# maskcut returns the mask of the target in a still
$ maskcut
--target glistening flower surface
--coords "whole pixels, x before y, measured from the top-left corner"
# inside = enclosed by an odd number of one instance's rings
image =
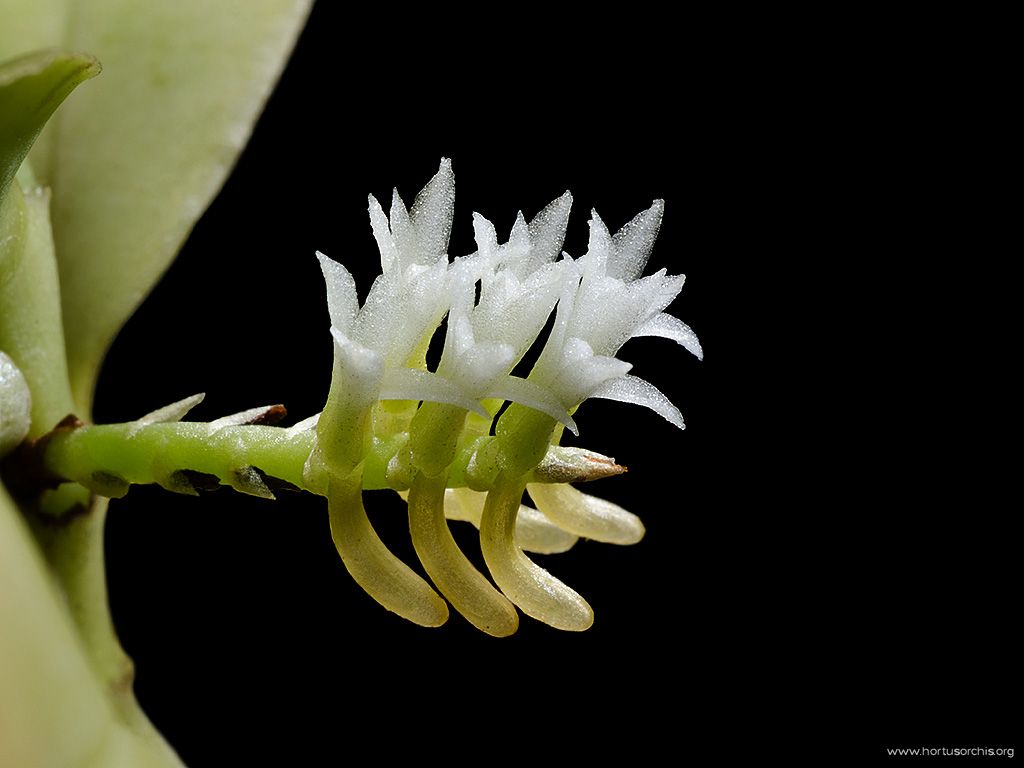
[[[519,626],[516,608],[555,627],[574,631],[589,628],[594,615],[584,599],[524,556],[519,543],[533,542],[538,551],[564,551],[579,536],[620,544],[639,542],[644,528],[637,518],[621,508],[556,482],[529,485],[540,511],[521,506],[527,483],[566,427],[577,431],[571,414],[590,396],[650,407],[678,428],[684,427],[679,410],[651,384],[629,375],[630,364],[615,357],[625,342],[638,335],[671,338],[700,358],[703,354],[694,332],[664,311],[682,289],[683,279],[661,272],[642,277],[660,226],[664,204],[658,200],[612,236],[596,212],[591,213],[589,251],[577,261],[561,251],[572,200],[569,192],[552,202],[528,223],[520,212],[506,242],[499,244],[494,224],[474,213],[477,252],[449,262],[447,252],[454,208],[454,181],[450,161],[443,159],[439,170],[408,209],[395,190],[389,216],[371,195],[368,210],[383,269],[360,308],[353,278],[344,267],[320,255],[327,291],[335,356],[331,393],[319,419],[304,476],[305,486],[328,496],[332,533],[343,562],[357,582],[383,606],[418,624],[436,627],[449,617],[446,602],[420,577],[388,551],[371,527],[361,501],[367,467],[386,456],[385,484],[409,494],[410,528],[416,552],[436,587],[473,624],[492,635],[509,635]],[[480,524],[483,557],[500,592],[458,551],[445,518],[468,519]],[[524,379],[510,373],[534,343],[554,309],[556,320],[530,375]],[[438,370],[426,370],[425,351],[446,314],[449,320]],[[511,403],[492,427],[492,422],[505,402]]]

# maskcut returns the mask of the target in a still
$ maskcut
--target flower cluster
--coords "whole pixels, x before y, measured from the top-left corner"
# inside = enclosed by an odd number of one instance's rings
[[[649,407],[682,429],[680,411],[652,384],[628,374],[631,366],[615,356],[626,341],[637,336],[660,336],[674,340],[700,358],[698,339],[687,326],[664,311],[682,289],[683,279],[661,272],[642,277],[660,226],[664,205],[660,200],[612,235],[595,211],[591,215],[588,252],[577,260],[561,252],[572,201],[567,191],[528,222],[520,212],[505,243],[500,243],[493,223],[474,213],[475,253],[449,261],[447,251],[454,206],[454,179],[449,160],[444,161],[409,209],[395,191],[388,215],[374,197],[369,198],[370,223],[380,252],[382,271],[360,308],[353,278],[343,266],[318,253],[326,284],[335,356],[331,393],[316,426],[314,447],[306,466],[306,482],[328,495],[333,538],[346,567],[365,590],[387,608],[422,625],[438,625],[448,619],[447,603],[421,578],[389,552],[371,528],[362,505],[363,474],[369,454],[387,452],[386,484],[408,493],[411,535],[416,552],[437,589],[472,623],[494,636],[512,634],[519,624],[515,608],[561,629],[587,629],[594,617],[585,600],[528,559],[520,547],[549,552],[565,550],[580,536],[621,544],[634,543],[644,534],[641,522],[622,508],[559,483],[535,483],[533,473],[565,427],[577,432],[572,415],[588,397],[607,398]],[[483,555],[498,590],[458,551],[445,518],[472,520],[480,526]],[[553,310],[556,320],[530,374],[524,378],[511,373],[538,338]],[[446,337],[437,370],[427,371],[426,349],[446,315]],[[526,489],[539,509],[520,504]]]

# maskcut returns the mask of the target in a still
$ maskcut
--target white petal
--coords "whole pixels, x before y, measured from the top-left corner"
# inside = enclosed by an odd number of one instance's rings
[[[379,399],[379,392],[383,370],[383,358],[377,352],[351,340],[337,328],[332,326],[331,333],[335,342],[335,375],[342,377],[339,398],[360,407],[365,407]]]
[[[453,312],[448,319],[446,346],[445,351],[455,355],[457,360],[467,353],[475,343],[473,328],[468,316],[461,311]],[[448,364],[454,364],[450,361],[443,361]]]
[[[490,418],[485,409],[476,401],[455,384],[442,376],[419,369],[405,368],[395,368],[386,372],[380,390],[380,399],[426,401],[452,404],[473,412],[485,418]]]
[[[386,273],[398,266],[398,251],[390,230],[388,220],[380,204],[373,195],[368,195],[368,207],[372,231],[381,257],[382,272]]]
[[[552,264],[546,264],[527,278],[523,283],[507,272],[500,273],[499,278],[483,285],[481,292],[481,301],[472,314],[473,327],[478,340],[499,341],[509,344],[516,350],[515,361],[519,361],[540,334],[557,300],[562,287],[562,273],[567,265],[563,261]]]
[[[567,255],[562,263],[566,265],[562,274],[562,282],[553,326],[533,370],[539,375],[546,378],[554,374],[559,366],[563,354],[579,288],[581,272],[579,263]]]
[[[418,253],[415,263],[431,264],[446,256],[453,218],[455,193],[455,184],[450,159],[442,158],[438,172],[434,176],[415,198],[409,214],[417,236]]]
[[[496,230],[493,223],[478,213],[473,212],[473,220],[474,238],[480,255],[490,263],[496,259],[498,247]]]
[[[567,382],[571,382],[578,392],[577,397],[587,397],[602,384],[610,379],[616,379],[626,375],[632,366],[628,363],[609,356],[596,355],[587,343],[580,339],[573,337],[566,343],[564,351],[564,366],[561,374]]]
[[[350,332],[358,307],[358,300],[356,288],[353,277],[343,265],[330,259],[318,250],[317,255],[326,284],[328,307],[332,325],[346,335]]]
[[[507,374],[514,366],[516,350],[508,344],[489,342],[473,344],[458,361],[458,380],[468,392],[476,394],[489,387],[495,378]]]
[[[631,286],[650,280],[652,285],[646,304],[646,310],[652,317],[654,313],[663,311],[680,294],[685,282],[685,275],[668,276],[666,270],[662,269],[652,275],[633,282]]]
[[[530,229],[525,220],[522,211],[518,211],[507,243],[508,249],[518,254],[525,254],[531,249],[531,242]]]
[[[677,318],[666,313],[659,313],[649,320],[634,333],[634,337],[657,337],[669,339],[675,341],[696,356],[699,360],[703,359],[702,347],[696,335],[690,327]]]
[[[648,261],[661,224],[664,208],[664,200],[655,200],[652,206],[639,214],[619,230],[613,238],[614,248],[614,256],[609,259],[607,270],[609,276],[628,281],[638,278],[642,273]]]
[[[560,401],[554,395],[533,382],[514,376],[506,376],[482,398],[499,398],[524,405],[546,414],[563,424],[574,434],[578,435],[578,430],[574,421]]]
[[[654,411],[674,425],[681,429],[685,428],[682,417],[680,412],[662,392],[648,382],[637,377],[627,375],[608,381],[592,393],[591,397],[611,400],[644,406]]]
[[[448,262],[442,259],[430,267],[421,268],[418,274],[406,284],[393,311],[392,324],[385,337],[375,342],[387,346],[387,359],[392,366],[406,365],[414,355],[422,356],[448,309],[450,300],[447,285]]]
[[[531,271],[548,262],[554,261],[558,256],[563,245],[572,202],[572,195],[567,190],[563,195],[551,202],[532,219],[529,225],[529,233],[532,249],[530,256]]]
[[[613,256],[614,248],[612,237],[607,227],[596,211],[592,209],[589,224],[590,231],[587,254],[581,260],[583,264],[585,274],[606,274],[608,261]]]
[[[408,258],[407,250],[415,239],[415,233],[410,219],[408,210],[397,189],[393,188],[392,201],[389,217],[390,228],[404,266]]]

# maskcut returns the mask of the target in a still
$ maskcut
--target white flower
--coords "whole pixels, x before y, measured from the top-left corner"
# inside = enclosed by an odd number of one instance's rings
[[[331,330],[335,343],[335,371],[338,394],[354,405],[368,407],[383,399],[442,401],[484,414],[476,400],[467,397],[463,388],[446,379],[426,371],[422,360],[428,343],[449,307],[447,245],[453,217],[454,181],[449,160],[442,160],[439,171],[417,196],[410,212],[395,190],[389,221],[375,198],[369,197],[370,222],[381,254],[382,274],[376,279],[363,306],[359,307],[355,282],[346,268],[318,253],[327,288]]]
[[[559,401],[534,383],[509,374],[536,339],[556,303],[567,262],[552,262],[561,249],[572,198],[567,192],[543,209],[528,226],[520,212],[507,242],[499,246],[493,223],[474,213],[474,228],[478,250],[476,254],[457,260],[451,267],[449,287],[451,304],[444,350],[437,373],[457,383],[476,399],[494,398],[518,402],[546,413],[576,432],[575,424]],[[476,283],[480,281],[480,299],[475,299]]]
[[[590,396],[633,403],[649,407],[680,428],[684,425],[678,409],[656,387],[641,379],[627,375],[631,365],[614,357],[625,341],[638,336],[661,336],[675,340],[699,358],[703,356],[697,337],[683,322],[662,312],[680,292],[685,276],[668,276],[665,269],[641,279],[660,226],[664,205],[660,199],[612,236],[595,210],[592,214],[588,252],[567,271],[553,331],[529,379],[551,391],[570,412]]]

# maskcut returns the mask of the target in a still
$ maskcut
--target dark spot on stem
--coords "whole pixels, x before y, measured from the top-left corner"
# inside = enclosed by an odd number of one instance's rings
[[[218,490],[221,486],[221,482],[217,475],[202,472],[194,470],[185,469],[176,471],[174,474],[180,474],[184,480],[188,482],[194,490],[201,492],[208,492]]]

